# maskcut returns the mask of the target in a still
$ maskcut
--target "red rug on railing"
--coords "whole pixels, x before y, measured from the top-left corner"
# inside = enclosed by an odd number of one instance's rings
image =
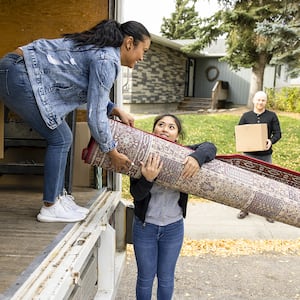
[[[254,173],[264,176],[300,189],[300,174],[299,172],[284,168],[277,165],[272,164],[253,158],[244,155],[236,154],[230,154],[226,155],[217,155],[217,159]]]

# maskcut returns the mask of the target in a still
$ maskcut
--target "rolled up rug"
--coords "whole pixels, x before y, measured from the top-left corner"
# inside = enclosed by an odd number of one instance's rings
[[[186,193],[195,195],[206,199],[268,218],[300,228],[300,173],[241,155],[221,155],[209,163],[205,163],[194,177],[187,179],[182,179],[180,175],[183,169],[183,162],[186,156],[193,152],[191,149],[164,139],[114,120],[110,120],[111,130],[119,152],[128,156],[134,163],[125,174],[131,177],[137,178],[141,177],[140,161],[146,161],[150,153],[158,153],[163,161],[163,168],[156,181],[160,185]],[[82,158],[86,163],[109,170],[113,170],[109,157],[101,151],[95,140],[91,138],[88,147],[82,151]]]

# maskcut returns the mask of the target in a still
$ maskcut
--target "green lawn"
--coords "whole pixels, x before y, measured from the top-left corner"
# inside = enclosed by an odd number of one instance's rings
[[[185,140],[181,143],[185,145],[209,141],[215,144],[218,150],[216,154],[231,154],[236,153],[235,146],[234,131],[234,127],[239,121],[240,115],[224,114],[185,114],[177,116],[182,120],[185,133]],[[277,114],[280,121],[282,133],[282,138],[273,147],[273,164],[275,164],[286,168],[300,172],[300,118],[283,115],[278,112]],[[135,127],[147,131],[151,133],[154,116],[135,120]],[[129,183],[128,176],[123,175],[123,197],[129,199],[131,198],[129,194]]]

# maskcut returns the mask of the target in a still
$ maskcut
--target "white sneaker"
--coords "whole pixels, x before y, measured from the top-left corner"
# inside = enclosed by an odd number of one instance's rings
[[[78,205],[75,203],[74,198],[72,195],[66,193],[68,192],[64,191],[64,194],[61,196],[60,197],[61,204],[68,209],[70,209],[74,211],[79,212],[79,213],[87,215],[89,213],[89,209],[86,208]]]
[[[84,220],[86,217],[86,215],[67,208],[63,206],[59,198],[57,200],[53,205],[49,207],[43,206],[40,211],[40,212],[37,216],[37,220],[41,222],[76,222]]]

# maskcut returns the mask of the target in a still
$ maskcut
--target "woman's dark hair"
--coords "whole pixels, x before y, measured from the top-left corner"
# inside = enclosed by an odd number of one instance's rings
[[[108,46],[115,47],[120,47],[122,44],[125,36],[133,36],[135,46],[139,42],[145,40],[145,37],[151,37],[149,32],[141,23],[134,21],[129,21],[121,24],[114,20],[104,20],[99,23],[95,26],[88,30],[78,33],[63,34],[64,38],[73,40],[77,46],[92,45],[100,48]]]
[[[165,117],[168,116],[173,118],[176,125],[177,125],[178,131],[178,135],[181,141],[184,140],[185,135],[184,132],[182,125],[182,121],[176,116],[172,114],[168,113],[164,113],[166,114],[162,114],[155,117],[153,125],[152,131],[154,131],[155,127],[160,120]]]

